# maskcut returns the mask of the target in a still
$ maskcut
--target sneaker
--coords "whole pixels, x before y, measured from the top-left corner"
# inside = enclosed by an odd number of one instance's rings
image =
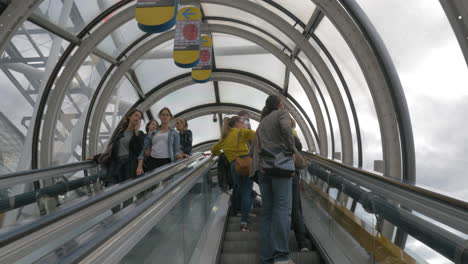
[[[240,228],[241,232],[250,232],[249,228],[248,228],[247,224],[241,224]]]
[[[306,247],[304,247],[300,249],[300,252],[309,252],[309,249]]]

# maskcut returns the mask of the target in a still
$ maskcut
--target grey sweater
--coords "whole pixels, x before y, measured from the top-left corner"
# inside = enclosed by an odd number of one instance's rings
[[[295,151],[294,135],[292,131],[291,123],[289,113],[283,110],[276,110],[272,112],[261,121],[259,125],[251,152],[252,158],[253,158],[250,176],[254,176],[257,171],[261,171],[265,165],[264,158],[259,154],[264,150],[269,150],[275,152],[275,157],[281,158],[288,157],[292,157]]]

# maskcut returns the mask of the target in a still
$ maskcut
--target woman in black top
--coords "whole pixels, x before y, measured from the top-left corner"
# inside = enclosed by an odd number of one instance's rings
[[[184,153],[182,154],[191,155],[192,149],[192,131],[188,129],[188,125],[187,121],[181,118],[177,118],[175,122],[175,126],[179,133],[180,137],[180,143],[181,151]]]
[[[137,172],[138,156],[142,152],[145,135],[142,131],[139,131],[141,120],[143,116],[142,112],[138,110],[133,110],[126,116],[125,120],[115,136],[108,145],[108,150],[105,152],[110,152],[110,158],[103,160],[103,155],[97,155],[93,158],[98,162],[107,165],[107,173],[104,180],[105,185],[107,186],[122,182],[129,179],[137,177],[136,170]]]

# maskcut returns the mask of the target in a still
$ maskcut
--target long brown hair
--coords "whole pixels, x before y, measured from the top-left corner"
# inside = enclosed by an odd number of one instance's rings
[[[120,130],[124,130],[127,129],[128,125],[130,121],[130,117],[136,112],[139,112],[141,115],[141,120],[144,120],[144,117],[143,112],[137,109],[132,109],[134,110],[129,111],[125,117],[125,119],[122,123]]]
[[[228,119],[228,120],[224,122],[222,134],[222,139],[225,139],[232,128],[235,126],[236,122],[240,121],[240,117],[238,116],[234,116]]]
[[[145,129],[146,133],[150,132],[149,131],[149,127],[153,121],[154,122],[156,123],[157,130],[159,127],[159,123],[154,119],[152,119],[146,124]]]

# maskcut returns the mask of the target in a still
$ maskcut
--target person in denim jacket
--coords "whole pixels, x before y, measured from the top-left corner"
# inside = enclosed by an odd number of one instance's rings
[[[144,173],[143,166],[144,152],[149,149],[151,150],[150,155],[147,160],[147,170],[149,171],[183,158],[187,156],[180,152],[180,140],[178,132],[174,129],[170,128],[169,124],[172,118],[172,114],[168,108],[164,107],[159,113],[159,117],[161,121],[160,127],[146,136],[143,149],[140,154],[138,163],[137,174],[140,175]]]
[[[175,126],[176,128],[179,133],[180,139],[180,146],[181,150],[184,154],[191,155],[192,153],[192,142],[193,140],[192,131],[188,129],[188,124],[186,120],[182,118],[177,118],[175,122]]]

